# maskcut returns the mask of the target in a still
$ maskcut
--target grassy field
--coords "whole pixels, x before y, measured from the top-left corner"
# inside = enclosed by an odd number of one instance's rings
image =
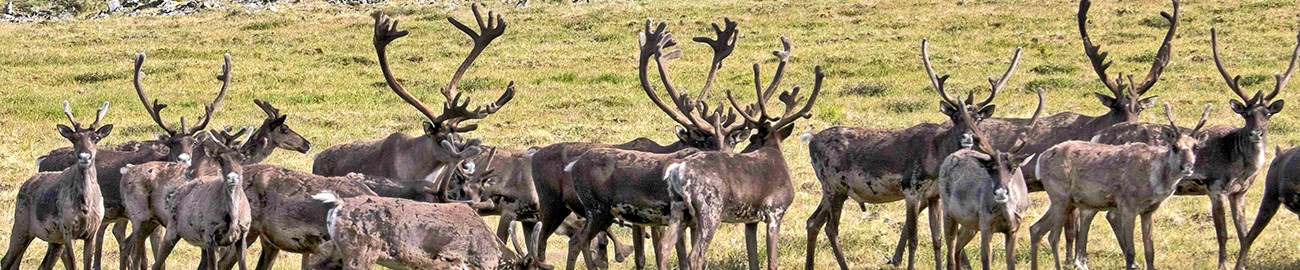
[[[748,65],[760,61],[769,75],[779,35],[794,40],[794,56],[786,85],[811,85],[813,65],[826,66],[828,87],[816,105],[813,119],[799,123],[800,133],[840,125],[892,129],[943,120],[918,58],[921,39],[929,37],[936,70],[954,75],[948,86],[955,92],[988,90],[984,78],[1001,72],[1017,46],[1026,50],[1007,91],[997,98],[999,116],[1028,117],[1033,107],[1032,88],[1047,88],[1048,113],[1072,111],[1095,115],[1105,111],[1090,93],[1104,90],[1083,56],[1075,22],[1076,3],[1067,1],[720,1],[619,1],[573,4],[536,1],[524,10],[502,2],[488,2],[489,7],[505,15],[510,27],[472,68],[461,88],[480,101],[495,98],[509,80],[518,83],[518,97],[471,134],[491,144],[519,148],[569,141],[616,143],[643,136],[662,142],[672,141],[673,124],[647,100],[636,84],[636,33],[646,17],[669,21],[686,55],[673,66],[678,84],[699,89],[711,54],[706,46],[690,43],[688,37],[712,34],[707,24],[729,17],[740,22],[740,45],[720,74],[719,88],[744,92],[752,86]],[[466,4],[391,2],[378,5],[353,7],[310,3],[280,6],[278,11],[249,13],[238,7],[179,17],[114,17],[98,20],[2,25],[0,38],[0,140],[0,212],[9,213],[20,182],[33,173],[33,158],[68,143],[57,135],[53,125],[65,123],[58,101],[68,99],[83,119],[103,100],[114,104],[107,121],[119,127],[104,144],[147,139],[157,130],[140,106],[130,84],[132,57],[137,52],[147,52],[145,84],[152,96],[172,105],[163,115],[171,122],[183,115],[193,120],[219,87],[214,80],[223,51],[234,56],[233,88],[213,125],[252,125],[263,117],[251,99],[268,100],[290,116],[290,124],[320,149],[340,143],[380,137],[395,131],[419,133],[422,116],[386,89],[371,46],[371,10],[385,10],[412,32],[389,47],[396,73],[428,103],[439,103],[437,94],[470,46],[468,40],[445,21],[448,16],[472,20]],[[1191,123],[1204,103],[1216,103],[1210,124],[1239,125],[1243,122],[1225,105],[1232,96],[1215,70],[1210,56],[1209,29],[1219,27],[1225,61],[1249,91],[1272,87],[1271,73],[1284,69],[1295,42],[1300,6],[1293,0],[1189,1],[1183,3],[1181,26],[1169,68],[1151,93],[1173,103],[1182,122]],[[1166,26],[1157,13],[1171,9],[1164,1],[1101,1],[1093,6],[1090,31],[1115,62],[1112,73],[1145,73]],[[1216,246],[1207,201],[1204,197],[1174,197],[1156,215],[1157,266],[1173,269],[1207,269],[1215,266]],[[868,205],[864,213],[848,206],[841,238],[853,268],[884,268],[904,219],[902,203]],[[804,222],[819,201],[820,187],[808,164],[806,146],[791,138],[784,147],[796,180],[796,202],[787,213],[780,249],[783,269],[803,267]],[[1284,269],[1300,267],[1296,247],[1300,234],[1286,232],[1300,227],[1293,215],[1283,211],[1257,243],[1251,255],[1255,268]],[[709,258],[714,269],[744,269],[743,227],[722,226]],[[1109,227],[1098,221],[1092,233],[1092,267],[1116,270],[1124,263]],[[1271,143],[1286,147],[1300,142],[1296,107],[1271,118]],[[278,153],[267,162],[309,171],[312,154]],[[197,249],[183,245],[170,263],[173,267],[194,265],[198,259]],[[836,268],[824,236],[818,240],[818,269]],[[918,261],[923,269],[932,267],[924,217]],[[549,260],[562,266],[565,239],[551,238]],[[34,268],[45,248],[39,241],[29,248],[23,264]],[[1263,188],[1258,184],[1249,192],[1247,220],[1252,220]],[[1027,223],[1035,220],[1046,208],[1046,197],[1036,193]],[[0,213],[0,245],[7,246],[12,215]],[[106,268],[116,268],[117,243],[106,239]],[[289,270],[297,265],[298,255],[285,255],[276,268]],[[1019,257],[1023,268],[1028,265],[1027,239],[1022,232]],[[1001,242],[994,241],[994,266],[1002,267]],[[1158,110],[1143,116],[1146,121],[1164,121]],[[1279,98],[1294,99],[1296,90],[1285,90]],[[715,91],[710,101],[721,102],[721,91]],[[1235,260],[1235,236],[1228,247]]]

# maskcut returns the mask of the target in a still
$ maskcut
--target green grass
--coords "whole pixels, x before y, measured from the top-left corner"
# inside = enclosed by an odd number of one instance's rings
[[[461,85],[480,103],[495,98],[508,81],[516,81],[519,92],[515,100],[471,134],[493,145],[516,148],[570,141],[621,142],[642,136],[669,143],[674,127],[644,96],[636,83],[636,34],[646,16],[667,20],[686,54],[672,66],[678,85],[698,89],[706,72],[710,49],[688,41],[689,37],[711,34],[707,25],[728,16],[740,23],[740,44],[719,76],[718,88],[746,92],[751,86],[750,63],[760,62],[769,77],[774,64],[769,51],[779,48],[779,35],[794,40],[794,56],[785,85],[811,85],[813,65],[827,67],[826,95],[817,101],[815,118],[800,123],[799,132],[820,130],[834,124],[889,129],[942,121],[919,59],[920,39],[929,38],[936,70],[954,75],[948,86],[955,91],[987,91],[985,77],[1002,73],[1015,47],[1025,47],[1022,62],[1007,91],[997,98],[999,116],[1028,117],[1033,108],[1033,87],[1047,88],[1048,113],[1072,111],[1093,115],[1104,112],[1090,92],[1103,91],[1081,51],[1074,14],[1078,4],[1064,1],[708,1],[613,1],[585,4],[539,1],[522,10],[496,0],[487,4],[509,21],[510,28],[479,60]],[[233,87],[213,126],[254,124],[262,115],[251,99],[268,100],[290,116],[290,124],[321,149],[339,143],[380,137],[394,131],[420,132],[420,115],[387,90],[374,59],[369,11],[380,8],[400,19],[412,35],[391,44],[390,53],[396,74],[427,103],[437,103],[437,94],[468,49],[468,40],[445,21],[447,16],[471,20],[467,6],[393,1],[376,6],[282,5],[277,12],[248,13],[234,6],[189,17],[112,17],[100,20],[4,25],[0,36],[0,118],[0,212],[10,212],[19,183],[33,173],[32,160],[50,149],[68,144],[54,133],[54,125],[64,123],[58,101],[68,99],[82,118],[103,100],[115,104],[107,120],[120,128],[104,144],[150,138],[155,129],[134,95],[129,81],[133,54],[148,52],[145,83],[153,97],[173,105],[162,114],[170,121],[196,117],[219,85],[214,81],[223,51],[234,55]],[[1296,2],[1270,0],[1235,2],[1185,1],[1171,65],[1151,94],[1174,102],[1181,121],[1190,123],[1204,102],[1217,104],[1210,124],[1239,125],[1243,121],[1225,107],[1231,95],[1214,69],[1209,46],[1209,28],[1219,27],[1225,62],[1251,92],[1273,85],[1267,75],[1283,69],[1296,40]],[[1094,40],[1113,55],[1112,73],[1144,74],[1164,32],[1157,14],[1170,8],[1164,1],[1103,1],[1094,4],[1090,27]],[[1156,215],[1157,266],[1173,269],[1214,268],[1216,247],[1205,197],[1174,197]],[[904,219],[901,202],[845,210],[841,236],[852,268],[882,269]],[[784,147],[796,181],[796,200],[786,216],[780,250],[782,268],[802,268],[805,220],[820,199],[820,188],[808,164],[806,147],[792,139]],[[1254,267],[1273,269],[1295,268],[1300,261],[1295,245],[1300,235],[1287,232],[1300,226],[1290,213],[1278,216],[1251,253]],[[710,252],[712,268],[743,269],[744,255],[742,226],[723,225]],[[1123,263],[1109,227],[1097,221],[1092,234],[1092,266],[1097,269],[1116,269]],[[1271,119],[1272,143],[1285,146],[1300,143],[1295,108],[1289,108]],[[278,153],[267,162],[308,171],[312,154]],[[173,267],[193,265],[198,259],[196,249],[182,244],[171,263]],[[835,268],[825,237],[818,239],[818,269]],[[549,260],[562,266],[566,239],[551,239]],[[1249,194],[1246,217],[1252,221],[1263,187],[1257,183]],[[1027,223],[1035,221],[1046,207],[1046,197],[1036,193]],[[109,269],[116,268],[117,243],[108,239],[104,255]],[[28,249],[24,265],[36,266],[44,245],[37,242]],[[932,256],[928,241],[922,239],[917,260],[925,270]],[[295,269],[299,256],[285,255],[277,268]],[[1002,267],[1002,244],[994,241],[994,267]],[[1027,266],[1027,239],[1022,232],[1020,261]],[[0,225],[0,245],[8,245],[9,227]],[[1143,116],[1146,121],[1164,121],[1157,111]],[[11,215],[0,213],[0,224],[12,224]],[[1237,251],[1235,236],[1227,245],[1231,255]],[[716,104],[723,99],[719,89],[709,99]],[[923,217],[920,237],[930,237]],[[1279,97],[1294,98],[1294,89]]]

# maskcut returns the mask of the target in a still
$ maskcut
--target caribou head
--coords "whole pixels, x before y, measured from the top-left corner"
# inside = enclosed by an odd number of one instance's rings
[[[1173,0],[1173,13],[1161,12],[1161,16],[1169,22],[1169,28],[1157,52],[1154,62],[1147,75],[1141,82],[1134,82],[1132,75],[1120,74],[1112,81],[1106,71],[1113,62],[1106,60],[1108,52],[1101,51],[1100,45],[1094,45],[1087,31],[1087,13],[1091,5],[1091,0],[1082,0],[1080,4],[1077,19],[1083,45],[1092,67],[1111,94],[1094,93],[1102,104],[1111,109],[1108,115],[1121,119],[1125,122],[1138,122],[1140,113],[1154,104],[1156,96],[1142,98],[1157,81],[1170,59],[1172,42],[1178,25],[1178,12],[1179,4],[1177,0]],[[1126,78],[1128,83],[1123,82]]]
[[[83,127],[74,117],[68,101],[64,100],[63,105],[64,112],[72,127],[61,124],[57,125],[60,135],[72,143],[74,152],[77,156],[77,165],[83,168],[92,166],[97,153],[96,145],[101,140],[110,135],[114,125],[110,124],[101,126],[100,123],[108,111],[109,107],[109,102],[103,103],[102,107],[98,109],[95,120],[87,127]]]
[[[996,108],[991,102],[995,97],[1005,86],[1018,64],[1022,48],[1016,48],[1008,68],[1001,77],[989,77],[988,80],[991,86],[989,94],[981,101],[975,102],[973,92],[970,92],[964,102],[960,100],[960,96],[956,99],[949,96],[944,87],[949,75],[947,74],[937,76],[931,64],[928,47],[928,40],[923,40],[921,49],[923,63],[930,82],[942,99],[940,103],[941,112],[946,115],[953,124],[952,131],[963,132],[959,143],[962,148],[971,148],[980,137],[971,132],[973,126],[977,125],[984,119],[991,118]],[[943,136],[942,138],[951,138],[951,136]]]
[[[254,102],[267,116],[257,130],[262,132],[253,133],[245,144],[273,144],[276,148],[286,149],[303,153],[307,153],[311,148],[311,143],[285,124],[287,116],[282,113],[268,102],[255,99]],[[244,154],[251,154],[247,152]]]
[[[1245,123],[1242,129],[1251,143],[1261,145],[1266,142],[1268,122],[1271,117],[1282,110],[1285,101],[1280,99],[1274,100],[1287,83],[1295,68],[1298,56],[1300,56],[1300,35],[1297,35],[1297,44],[1289,65],[1285,73],[1274,73],[1276,83],[1271,91],[1266,94],[1262,91],[1258,91],[1253,95],[1248,97],[1241,89],[1239,85],[1240,76],[1233,77],[1225,68],[1220,58],[1217,42],[1217,29],[1211,29],[1211,41],[1213,56],[1218,70],[1232,91],[1240,100],[1233,99],[1229,102],[1232,110],[1243,118]]]
[[[142,68],[145,57],[145,53],[137,53],[134,66],[134,73],[133,83],[137,94],[147,111],[156,124],[164,130],[165,134],[159,134],[159,140],[169,149],[168,160],[186,163],[192,162],[194,147],[199,144],[193,135],[205,129],[222,101],[228,89],[231,79],[230,73],[231,69],[231,57],[228,53],[224,55],[224,64],[221,70],[221,74],[216,77],[222,84],[221,88],[214,101],[205,106],[205,113],[199,120],[198,124],[188,128],[184,117],[180,117],[180,128],[174,128],[161,118],[160,112],[168,106],[155,99],[151,102],[142,85],[141,80],[145,75]]]

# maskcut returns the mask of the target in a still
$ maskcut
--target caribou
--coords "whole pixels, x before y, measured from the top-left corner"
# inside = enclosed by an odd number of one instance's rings
[[[927,39],[921,44],[922,60],[930,82],[942,99],[940,103],[941,112],[948,116],[951,123],[943,125],[935,124],[921,124],[906,129],[893,131],[846,127],[832,127],[811,135],[805,135],[813,168],[822,186],[822,200],[807,221],[807,244],[805,268],[812,269],[815,258],[816,237],[823,227],[841,269],[849,269],[838,240],[840,220],[844,202],[850,198],[862,205],[866,203],[878,204],[904,200],[907,208],[907,218],[890,264],[901,263],[905,243],[908,253],[908,268],[912,269],[917,243],[917,220],[921,210],[930,209],[929,217],[934,254],[941,254],[941,210],[938,206],[939,195],[934,183],[943,159],[955,151],[969,147],[976,142],[965,126],[972,126],[991,116],[996,107],[991,101],[1006,85],[1019,62],[1020,48],[1016,50],[1006,71],[999,77],[990,77],[991,91],[984,100],[976,102],[972,94],[963,102],[949,97],[944,87],[948,75],[937,76],[931,66]],[[960,110],[967,110],[975,122],[966,122],[960,115]],[[935,256],[936,269],[942,267],[942,257]]]
[[[748,146],[739,153],[724,151],[699,152],[668,165],[661,178],[667,182],[668,192],[672,198],[668,229],[661,252],[678,240],[677,235],[689,216],[693,243],[688,261],[691,269],[703,269],[707,251],[719,223],[745,223],[749,269],[758,269],[757,230],[759,222],[766,223],[767,269],[778,269],[778,245],[781,221],[794,196],[789,170],[779,143],[791,135],[797,119],[812,117],[810,112],[821,90],[824,74],[821,67],[816,66],[814,86],[806,101],[799,98],[800,87],[781,93],[778,98],[786,107],[782,116],[775,117],[767,111],[765,104],[774,87],[765,92],[760,90],[757,71],[755,77],[757,103],[745,108],[739,106],[728,90],[727,96],[736,112],[741,116],[745,125],[755,127],[756,133],[750,137]]]
[[[378,195],[361,181],[369,176],[354,173],[339,177],[327,177],[288,169],[274,165],[258,164],[244,168],[246,178],[243,188],[248,199],[252,219],[247,239],[251,241],[260,239],[262,250],[255,269],[262,270],[271,269],[280,251],[284,251],[302,254],[301,264],[303,269],[309,269],[312,255],[318,252],[317,247],[329,239],[324,217],[328,209],[317,207],[311,196],[327,191],[340,197],[373,196]],[[224,260],[221,269],[229,269],[229,263],[234,260]]]
[[[969,149],[960,150],[948,156],[941,165],[939,175],[939,190],[944,213],[944,231],[948,269],[962,269],[957,260],[959,254],[978,231],[981,237],[981,249],[980,258],[983,269],[989,269],[990,255],[990,243],[993,233],[1004,233],[1005,239],[1007,269],[1015,269],[1016,260],[1015,256],[1017,233],[1029,204],[1028,190],[1021,169],[1035,154],[1020,154],[1028,135],[1021,134],[1017,144],[1005,153],[992,147],[981,130],[972,125],[967,125],[968,131],[975,139],[976,143]],[[1040,87],[1037,91],[1039,104],[1024,130],[1031,130],[1043,108],[1044,92]],[[965,122],[974,122],[973,118],[967,111],[961,111],[960,115]]]
[[[1300,174],[1297,158],[1300,148],[1292,148],[1284,150],[1278,147],[1274,158],[1265,177],[1264,194],[1255,220],[1248,233],[1241,241],[1241,246],[1235,269],[1244,270],[1248,262],[1247,255],[1250,248],[1270,222],[1281,205],[1294,212],[1300,209],[1300,198],[1294,195],[1300,193],[1300,185],[1295,176]]]
[[[1032,268],[1037,269],[1038,243],[1044,234],[1051,233],[1049,240],[1056,269],[1061,269],[1057,250],[1060,233],[1066,223],[1075,222],[1066,218],[1077,209],[1089,211],[1109,211],[1107,216],[1125,258],[1125,266],[1129,269],[1136,268],[1133,236],[1135,219],[1140,215],[1147,269],[1154,269],[1154,245],[1152,241],[1152,215],[1171,194],[1182,179],[1193,174],[1200,142],[1191,136],[1203,128],[1211,107],[1207,105],[1198,124],[1188,133],[1176,126],[1171,108],[1165,102],[1166,116],[1170,126],[1162,132],[1170,143],[1166,145],[1136,143],[1112,145],[1081,141],[1072,141],[1059,144],[1043,152],[1035,165],[1035,174],[1043,184],[1051,203],[1046,213],[1030,227]],[[1086,235],[1090,226],[1080,226],[1079,236]],[[1084,247],[1088,238],[1080,237],[1076,240]]]
[[[530,264],[526,260],[522,260],[493,235],[474,210],[463,204],[453,203],[429,203],[400,199],[370,196],[339,198],[331,192],[323,192],[312,197],[319,201],[312,213],[324,213],[325,225],[328,240],[317,246],[320,256],[314,256],[311,265],[311,269],[369,269],[375,264],[396,269],[514,269]]]
[[[1269,93],[1261,91],[1249,96],[1239,87],[1240,76],[1232,76],[1226,69],[1220,57],[1216,29],[1211,29],[1211,48],[1216,67],[1230,90],[1241,100],[1229,99],[1230,108],[1243,119],[1244,125],[1240,127],[1225,125],[1210,126],[1197,135],[1205,146],[1197,150],[1196,173],[1179,184],[1174,194],[1188,196],[1205,195],[1209,197],[1219,251],[1218,260],[1220,270],[1227,267],[1227,256],[1226,244],[1228,236],[1224,205],[1226,203],[1231,212],[1238,239],[1244,239],[1247,233],[1244,202],[1246,193],[1256,177],[1264,166],[1269,119],[1283,109],[1284,100],[1274,99],[1286,85],[1295,69],[1297,60],[1300,55],[1300,35],[1297,36],[1297,44],[1293,52],[1289,66],[1284,73],[1275,73],[1276,83]],[[1093,141],[1109,144],[1121,144],[1135,142],[1162,145],[1172,143],[1159,135],[1163,127],[1151,124],[1127,124],[1115,126],[1101,132]],[[1080,224],[1085,226],[1091,221],[1093,213],[1084,213]],[[1082,255],[1086,248],[1077,243],[1076,252]],[[1081,232],[1079,237],[1087,237]],[[1086,264],[1086,258],[1081,262]]]
[[[464,141],[460,134],[478,129],[478,124],[462,125],[466,121],[482,119],[496,112],[514,98],[514,82],[509,83],[504,92],[495,102],[469,110],[471,100],[458,90],[460,80],[471,65],[493,40],[503,35],[507,26],[503,18],[489,11],[485,20],[477,5],[472,5],[472,10],[479,27],[478,33],[454,18],[448,18],[449,22],[472,39],[473,47],[452,77],[447,87],[440,91],[445,100],[441,114],[435,112],[405,89],[393,73],[388,60],[386,47],[395,40],[408,35],[408,31],[398,29],[397,21],[378,11],[372,14],[375,20],[373,43],[384,78],[391,90],[426,117],[427,121],[423,123],[425,135],[416,137],[398,131],[382,139],[359,141],[330,147],[317,155],[313,164],[312,173],[325,176],[343,176],[349,173],[359,173],[402,180],[425,180],[441,187],[439,180],[448,168],[458,168],[467,156],[477,155],[477,150],[466,152],[469,148],[477,148],[477,140]],[[444,200],[464,200],[464,198],[440,198]],[[461,155],[457,153],[472,153],[475,155]]]
[[[589,151],[597,149],[617,149],[648,153],[667,154],[689,149],[712,151],[731,149],[750,132],[742,123],[734,121],[734,115],[727,124],[712,122],[706,118],[710,112],[709,108],[696,106],[704,103],[704,99],[712,87],[723,62],[733,52],[738,36],[737,23],[725,18],[723,26],[712,24],[716,37],[697,37],[692,40],[707,45],[712,49],[713,55],[709,71],[703,86],[694,100],[680,90],[670,77],[667,62],[681,56],[681,50],[663,51],[676,45],[677,41],[666,31],[667,23],[661,21],[652,32],[652,21],[647,19],[639,42],[638,73],[642,89],[654,104],[680,127],[676,133],[678,141],[666,146],[645,138],[640,138],[621,144],[613,145],[579,142],[570,142],[551,145],[538,150],[532,160],[532,173],[538,197],[542,227],[538,234],[538,250],[533,254],[545,254],[547,240],[571,214],[585,215],[587,210],[574,188],[574,181],[567,169],[580,157]],[[633,241],[636,265],[644,265],[644,230],[638,226],[633,226]],[[774,52],[780,62],[771,83],[772,88],[779,84],[789,57],[788,45],[786,50]],[[649,78],[650,60],[654,60],[661,82],[669,100],[662,100]],[[660,241],[661,230],[655,227],[652,231],[654,241]],[[588,267],[601,267],[590,259]],[[544,257],[537,257],[536,262],[544,265]],[[665,256],[655,249],[658,258]],[[684,261],[684,250],[678,256]],[[646,170],[657,174],[659,170]]]
[[[220,169],[219,175],[209,175],[199,176],[178,186],[166,196],[165,208],[171,213],[168,217],[166,223],[168,227],[155,257],[156,261],[152,268],[156,270],[165,269],[166,259],[181,239],[202,249],[200,268],[215,269],[218,262],[218,248],[234,248],[233,252],[241,270],[246,268],[244,261],[244,255],[247,245],[245,237],[249,230],[251,221],[249,202],[243,190],[243,170],[240,162],[245,157],[235,148],[228,147],[210,134],[202,142],[203,148]]]
[[[108,112],[109,103],[105,102],[97,112],[95,120],[86,128],[74,118],[69,102],[65,100],[63,104],[64,112],[72,126],[56,125],[60,135],[73,144],[72,148],[79,160],[74,165],[58,172],[39,172],[26,180],[18,190],[8,250],[0,264],[0,269],[19,269],[23,255],[33,239],[38,238],[49,243],[46,255],[39,269],[52,269],[55,259],[61,252],[64,265],[69,269],[76,269],[73,241],[80,240],[84,243],[83,256],[85,269],[93,269],[94,248],[98,239],[94,236],[105,213],[104,200],[98,183],[97,148],[96,144],[112,132],[113,124],[99,125]]]

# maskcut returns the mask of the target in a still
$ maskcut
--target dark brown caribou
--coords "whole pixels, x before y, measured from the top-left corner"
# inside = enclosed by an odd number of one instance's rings
[[[469,67],[493,40],[504,34],[507,25],[501,17],[490,12],[484,19],[477,4],[471,7],[479,28],[477,32],[453,18],[448,18],[449,22],[471,38],[473,47],[441,93],[445,100],[440,114],[420,101],[405,89],[393,73],[388,60],[386,47],[393,41],[409,34],[407,30],[399,30],[397,21],[379,12],[375,12],[375,34],[373,40],[380,66],[389,87],[401,98],[427,117],[423,136],[412,136],[398,131],[382,139],[359,141],[330,147],[316,156],[312,172],[323,176],[343,176],[349,173],[359,173],[402,180],[424,180],[443,186],[437,180],[449,169],[458,168],[467,157],[477,155],[471,148],[477,148],[477,140],[463,140],[461,134],[478,129],[478,124],[462,124],[466,121],[482,119],[496,112],[514,98],[514,85],[511,81],[504,92],[495,102],[469,110],[470,98],[458,91],[459,82]],[[443,198],[450,200],[465,200],[465,198]],[[461,155],[457,153],[472,153],[472,155]]]
[[[750,131],[740,123],[719,124],[704,119],[711,111],[707,108],[696,108],[697,104],[703,104],[708,92],[712,87],[723,60],[733,52],[738,35],[735,22],[724,18],[724,26],[713,25],[716,38],[697,37],[692,40],[711,46],[713,53],[712,61],[705,83],[697,97],[693,100],[672,82],[667,65],[668,61],[680,57],[680,50],[664,51],[678,43],[666,30],[667,24],[662,22],[652,31],[650,19],[646,21],[645,29],[641,34],[638,70],[641,88],[656,106],[680,126],[677,133],[678,141],[665,147],[645,138],[640,138],[618,145],[610,145],[581,142],[559,143],[542,148],[533,157],[532,170],[538,196],[542,226],[538,239],[539,246],[535,254],[545,254],[547,240],[570,214],[585,215],[587,211],[575,192],[572,179],[565,168],[576,161],[578,157],[593,149],[619,149],[650,153],[671,153],[686,149],[712,150],[731,149]],[[649,79],[650,60],[654,60],[669,101],[665,102],[660,97]],[[633,240],[637,265],[644,265],[643,230],[633,225]],[[775,52],[779,61],[776,73],[773,78],[772,88],[779,84],[789,57],[789,50]],[[651,234],[660,235],[660,229],[653,229]],[[536,262],[543,263],[544,257],[538,257]],[[660,258],[667,255],[655,254]],[[660,237],[652,237],[656,242]]]
[[[1224,204],[1230,208],[1238,239],[1245,239],[1247,232],[1244,199],[1247,191],[1265,164],[1265,157],[1269,119],[1283,109],[1284,100],[1274,99],[1286,85],[1295,68],[1300,52],[1300,35],[1297,36],[1297,44],[1293,52],[1289,66],[1284,73],[1275,73],[1276,83],[1270,92],[1259,91],[1248,97],[1239,84],[1240,76],[1233,77],[1226,69],[1220,58],[1217,43],[1217,30],[1211,29],[1211,47],[1216,66],[1229,88],[1239,99],[1230,99],[1229,103],[1233,111],[1242,117],[1244,124],[1240,127],[1221,125],[1210,126],[1197,135],[1204,145],[1197,153],[1196,173],[1180,183],[1174,195],[1208,195],[1219,248],[1219,269],[1227,268],[1227,256],[1226,243],[1228,238]],[[1110,144],[1121,144],[1135,142],[1162,145],[1171,143],[1166,137],[1159,136],[1165,127],[1159,125],[1144,123],[1135,123],[1115,126],[1102,132],[1093,141]],[[1092,218],[1092,213],[1083,213],[1081,225],[1086,225]],[[1086,248],[1077,243],[1076,252],[1082,255]],[[1085,232],[1080,232],[1078,237],[1086,237]],[[1080,262],[1086,265],[1086,257]]]
[[[1292,148],[1284,150],[1278,147],[1274,158],[1265,177],[1264,194],[1255,220],[1248,233],[1241,241],[1241,247],[1236,266],[1237,270],[1244,270],[1248,262],[1248,251],[1273,218],[1280,206],[1284,206],[1294,213],[1300,213],[1300,188],[1300,165],[1300,154],[1300,148]]]
[[[922,124],[901,130],[882,130],[846,127],[832,127],[810,136],[808,146],[813,168],[822,186],[822,200],[807,222],[806,269],[813,269],[817,234],[824,227],[840,269],[849,269],[838,240],[840,220],[844,202],[850,198],[862,204],[869,203],[877,204],[904,200],[906,204],[907,218],[890,264],[901,263],[905,243],[908,253],[908,268],[912,269],[917,245],[917,221],[921,211],[930,208],[929,217],[934,254],[941,254],[941,209],[937,207],[939,196],[935,185],[940,165],[949,154],[974,144],[974,139],[965,126],[974,125],[991,116],[995,108],[990,102],[1009,80],[1019,60],[1020,48],[1016,50],[1008,68],[1000,77],[990,77],[991,91],[983,101],[976,102],[971,94],[965,102],[949,97],[944,87],[948,75],[937,76],[929,63],[928,41],[923,40],[921,48],[923,61],[929,80],[941,98],[940,109],[951,121],[947,124]],[[960,118],[959,110],[968,110],[976,123],[969,123]],[[942,256],[935,256],[935,268],[942,267]]]

